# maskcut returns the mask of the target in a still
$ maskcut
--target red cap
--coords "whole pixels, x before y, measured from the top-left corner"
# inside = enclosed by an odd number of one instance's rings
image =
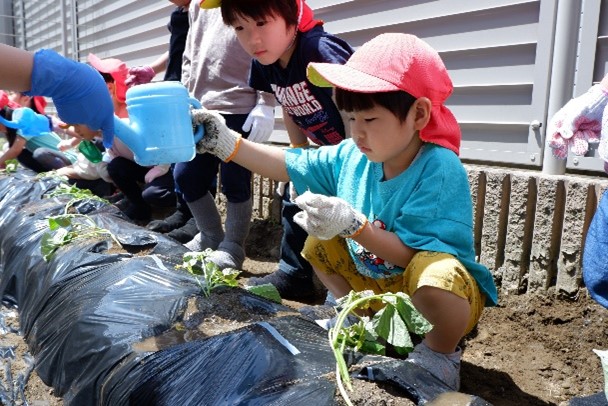
[[[5,91],[1,90],[0,91],[0,109],[5,107],[7,106],[11,108],[12,109],[14,109],[22,107],[22,106],[17,103],[16,103],[9,99],[8,95]]]
[[[46,99],[42,96],[34,96],[33,98],[33,102],[37,110],[40,114],[45,114],[45,110],[47,103]]]
[[[116,89],[116,96],[120,102],[125,102],[127,87],[125,83],[128,73],[128,69],[125,63],[118,59],[114,58],[101,59],[90,52],[87,59],[90,64],[97,70],[101,72],[110,74],[114,78]]]
[[[306,32],[318,25],[323,25],[323,20],[314,20],[314,14],[311,8],[306,4],[304,0],[296,0],[298,7],[298,22],[297,26],[299,32]]]
[[[398,91],[404,91],[417,98],[426,97],[432,102],[431,117],[426,127],[420,131],[420,140],[440,145],[459,154],[461,135],[460,128],[453,113],[443,104],[453,91],[453,85],[444,64],[436,50],[415,35],[387,33],[379,35],[358,48],[344,65],[325,63],[309,63],[306,75],[313,84],[323,87],[336,87],[356,92],[367,93]]]

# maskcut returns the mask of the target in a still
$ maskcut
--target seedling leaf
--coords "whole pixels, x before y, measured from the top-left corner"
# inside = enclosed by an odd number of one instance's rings
[[[250,286],[246,286],[246,290],[254,294],[280,304],[283,303],[279,292],[275,286],[271,284],[261,284],[263,285]]]

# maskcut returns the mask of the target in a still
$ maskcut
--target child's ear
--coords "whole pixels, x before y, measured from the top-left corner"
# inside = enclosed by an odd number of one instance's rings
[[[414,123],[415,129],[419,131],[427,125],[430,120],[432,105],[431,100],[425,97],[419,97],[414,103],[412,107],[415,114],[414,118],[415,122]]]
[[[106,82],[106,83],[108,90],[109,94],[113,97],[114,97],[116,89],[115,83],[110,82]]]

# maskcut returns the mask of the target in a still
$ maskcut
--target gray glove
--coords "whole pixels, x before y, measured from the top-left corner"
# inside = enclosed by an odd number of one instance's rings
[[[294,221],[304,229],[309,234],[317,237],[323,240],[327,240],[331,239],[337,235],[344,238],[351,238],[357,236],[368,222],[366,216],[353,208],[349,203],[342,199],[337,197],[330,197],[309,192],[306,192],[296,198],[295,202],[302,211],[298,213],[294,216]]]
[[[227,127],[225,123],[225,119],[217,112],[204,109],[195,109],[191,111],[193,125],[204,125],[205,131],[203,137],[196,145],[197,154],[210,153],[216,156],[225,162],[230,161],[235,154],[241,141],[241,135]]]

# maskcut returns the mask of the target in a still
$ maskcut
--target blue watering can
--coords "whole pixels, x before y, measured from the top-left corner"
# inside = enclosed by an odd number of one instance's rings
[[[38,136],[50,133],[51,129],[49,119],[44,115],[36,113],[31,108],[22,107],[14,110],[10,121],[0,116],[0,123],[10,128],[16,129],[18,134],[24,136]],[[97,163],[101,161],[101,153],[93,143],[86,140],[82,140],[79,146],[79,150],[93,163]]]
[[[44,115],[35,113],[32,109],[26,107],[22,107],[13,110],[12,116],[12,120],[8,120],[0,116],[0,123],[10,128],[15,129],[19,135],[30,136],[38,136],[51,131],[50,122],[48,118]]]
[[[142,166],[149,166],[191,161],[196,154],[195,145],[203,136],[204,128],[201,124],[194,133],[190,110],[190,106],[201,108],[200,102],[189,96],[187,89],[181,83],[168,81],[144,84],[132,87],[126,93],[126,101],[129,120],[115,117],[115,135],[128,146],[134,154],[135,161]]]

